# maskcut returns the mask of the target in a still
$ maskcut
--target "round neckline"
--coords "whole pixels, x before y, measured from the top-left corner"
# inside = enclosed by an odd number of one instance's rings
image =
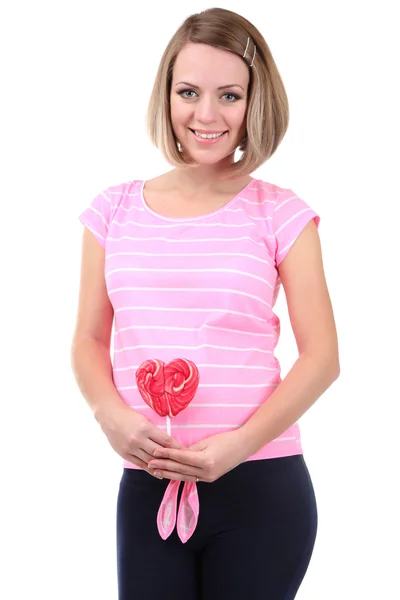
[[[160,219],[166,221],[175,222],[179,222],[194,221],[214,216],[222,212],[235,202],[239,196],[245,192],[249,186],[253,184],[257,180],[253,177],[235,196],[224,205],[220,208],[214,211],[200,215],[192,217],[168,217],[156,212],[148,206],[145,200],[144,195],[144,188],[147,180],[142,180],[140,190],[140,199],[143,206],[147,212]]]

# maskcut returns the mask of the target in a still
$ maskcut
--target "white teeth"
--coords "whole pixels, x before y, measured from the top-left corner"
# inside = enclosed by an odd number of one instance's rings
[[[221,137],[224,133],[225,132],[220,133],[210,134],[206,134],[195,131],[195,135],[202,138],[209,139]]]

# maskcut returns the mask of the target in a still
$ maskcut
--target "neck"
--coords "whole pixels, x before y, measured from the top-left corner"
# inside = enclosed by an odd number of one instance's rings
[[[221,163],[210,165],[202,165],[190,167],[177,168],[171,172],[176,184],[183,192],[196,190],[196,192],[207,193],[230,192],[243,185],[243,188],[252,178],[246,175],[233,179],[227,179],[224,175],[224,170],[231,164],[227,162],[223,166]]]

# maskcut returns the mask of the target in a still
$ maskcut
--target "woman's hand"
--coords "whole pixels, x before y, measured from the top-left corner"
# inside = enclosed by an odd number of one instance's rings
[[[250,455],[245,439],[240,429],[216,435],[207,438],[191,446],[187,449],[159,448],[153,452],[154,458],[148,464],[149,471],[159,477],[173,480],[196,481],[212,482],[231,470],[246,460]]]
[[[154,456],[154,451],[158,449],[170,448],[179,449],[184,447],[173,438],[160,430],[141,414],[127,406],[122,406],[117,409],[109,410],[100,415],[97,419],[111,446],[120,456],[129,462],[134,464],[149,472],[148,463]]]

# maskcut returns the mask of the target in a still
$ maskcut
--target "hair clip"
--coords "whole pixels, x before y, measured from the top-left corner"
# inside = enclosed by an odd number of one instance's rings
[[[256,53],[256,46],[254,43],[254,52],[251,64],[248,66],[252,67],[254,62],[254,60]],[[246,48],[243,55],[243,58],[245,58],[248,48],[250,40],[250,37],[248,37]]]

